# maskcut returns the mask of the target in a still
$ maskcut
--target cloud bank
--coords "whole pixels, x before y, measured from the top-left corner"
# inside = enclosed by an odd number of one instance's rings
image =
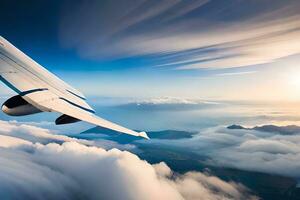
[[[195,0],[191,1],[167,0],[160,1],[140,0],[127,0],[122,2],[116,1],[91,1],[71,6],[68,4],[62,13],[60,36],[63,47],[76,49],[81,56],[92,59],[113,59],[143,56],[152,61],[151,65],[167,68],[186,69],[243,67],[273,62],[281,58],[300,53],[300,45],[298,39],[300,35],[300,18],[299,11],[300,5],[299,1],[291,0],[286,1],[276,0],[246,1],[234,0],[222,2],[215,0]],[[81,30],[78,34],[77,28],[81,26]]]
[[[203,155],[207,156],[210,158],[204,163],[219,166],[225,166],[245,170],[262,172],[287,176],[296,178],[300,178],[300,134],[299,127],[291,126],[280,127],[274,126],[263,126],[259,128],[248,129],[242,128],[235,129],[223,127],[215,127],[204,130],[190,139],[174,140],[173,141],[153,140],[151,142],[163,145],[169,145],[183,148],[187,151],[191,151]]]
[[[38,129],[42,134],[37,134],[37,128],[32,126],[22,126],[2,121],[0,131],[1,136],[0,145],[0,180],[0,197],[6,199],[124,199],[212,199],[255,199],[256,197],[249,195],[247,189],[241,185],[233,182],[225,182],[218,178],[210,175],[197,172],[189,172],[185,174],[176,174],[164,163],[160,163],[152,165],[140,159],[135,155],[131,153],[114,149],[108,151],[98,147],[85,145],[83,140],[75,140],[66,136],[62,137],[49,133],[49,135],[42,132],[46,130]],[[43,135],[45,144],[37,142],[33,135],[38,136]],[[62,143],[57,143],[53,142],[53,137],[58,137]],[[17,138],[17,133],[23,133],[22,138],[29,135],[26,139]],[[45,142],[45,139],[49,139],[50,143]]]
[[[144,100],[135,102],[137,104],[148,104],[157,105],[174,104],[195,104],[214,104],[212,105],[220,104],[219,102],[207,101],[199,99],[189,99],[176,97],[172,97],[166,96],[167,97],[153,98]]]
[[[153,111],[158,110],[169,110],[171,111],[188,110],[205,109],[215,107],[219,107],[224,106],[224,103],[219,101],[220,102],[214,101],[209,101],[201,99],[189,99],[185,98],[173,97],[165,96],[167,97],[154,98],[146,99],[142,100],[130,101],[127,103],[119,105],[118,107],[128,109],[149,110]]]

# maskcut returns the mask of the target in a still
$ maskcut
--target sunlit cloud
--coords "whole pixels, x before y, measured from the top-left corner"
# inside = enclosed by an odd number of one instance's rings
[[[8,122],[4,121],[0,121],[0,125],[1,129],[0,130],[0,134],[5,136],[16,137],[20,139],[27,140],[33,142],[37,142],[45,144],[52,142],[62,143],[65,142],[76,142],[88,145],[93,145],[94,143],[93,141],[81,140],[77,140],[79,139],[69,137],[64,135],[54,134],[49,130],[47,129],[37,127],[32,125],[22,124],[21,124],[16,121]]]

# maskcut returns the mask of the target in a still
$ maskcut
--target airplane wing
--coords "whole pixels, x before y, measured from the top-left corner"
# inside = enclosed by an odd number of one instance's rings
[[[94,110],[86,103],[84,95],[41,66],[10,43],[2,37],[0,35],[0,79],[9,87],[16,92],[29,103],[38,109],[45,112],[56,112],[64,114],[64,116],[68,116],[80,120],[99,126],[123,133],[131,135],[143,137],[149,139],[145,132],[137,132],[121,126],[109,121],[96,116]]]

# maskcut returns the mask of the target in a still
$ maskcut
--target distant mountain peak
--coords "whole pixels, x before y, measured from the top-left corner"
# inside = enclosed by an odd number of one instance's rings
[[[251,128],[247,128],[240,125],[239,125],[234,124],[227,127],[229,129],[237,129],[242,130],[240,129],[247,130],[253,130],[265,132],[277,133],[285,135],[297,134],[300,133],[300,126],[294,125],[281,126],[273,125],[268,125],[256,126]]]

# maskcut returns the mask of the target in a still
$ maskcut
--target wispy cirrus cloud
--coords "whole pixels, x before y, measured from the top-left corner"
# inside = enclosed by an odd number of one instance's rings
[[[127,57],[136,57],[143,56],[150,60],[152,66],[166,67],[178,69],[223,68],[242,67],[273,62],[281,58],[300,53],[300,45],[298,39],[300,35],[300,16],[298,12],[300,5],[299,1],[273,1],[267,0],[251,2],[234,0],[223,2],[212,0],[202,0],[189,2],[176,0],[153,1],[141,0],[132,1],[128,0],[117,3],[113,1],[103,3],[96,1],[88,4],[78,5],[71,9],[65,10],[62,16],[61,31],[60,33],[63,45],[68,48],[75,48],[81,56],[93,59],[117,59]],[[74,34],[78,27],[82,27],[80,33]],[[125,4],[127,9],[122,9]]]

